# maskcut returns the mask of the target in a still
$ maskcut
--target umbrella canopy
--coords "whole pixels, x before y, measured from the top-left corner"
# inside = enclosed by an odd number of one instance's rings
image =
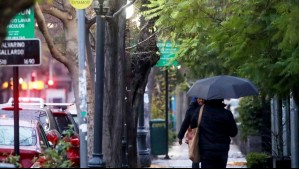
[[[198,97],[206,100],[221,99],[239,98],[245,96],[256,95],[258,94],[258,90],[254,84],[247,79],[233,76],[223,75],[219,75],[221,76],[216,76],[198,80],[192,86],[187,93],[187,96],[194,97]]]

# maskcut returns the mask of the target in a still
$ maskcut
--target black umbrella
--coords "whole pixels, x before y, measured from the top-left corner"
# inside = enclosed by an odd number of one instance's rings
[[[221,76],[216,76],[198,80],[196,83],[192,85],[192,86],[187,93],[188,96],[193,97],[197,97],[208,100],[217,99],[222,99],[239,98],[245,96],[256,95],[258,94],[258,90],[254,84],[247,79],[233,76],[223,75],[219,75]]]

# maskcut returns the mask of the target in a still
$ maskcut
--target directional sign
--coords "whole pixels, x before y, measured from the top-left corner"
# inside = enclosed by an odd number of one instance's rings
[[[167,41],[168,42],[159,42],[158,41],[157,46],[159,49],[160,55],[161,53],[160,59],[155,66],[160,67],[173,66],[171,65],[177,66],[178,64],[179,63],[175,60],[174,59],[177,52],[179,50],[178,47],[174,47],[171,42]]]
[[[1,45],[0,48],[0,67],[3,66],[36,66],[41,64],[41,47],[40,40],[38,39],[24,39],[22,40],[4,40]]]
[[[27,9],[19,13],[12,19],[7,27],[7,35],[6,39],[21,39],[34,38],[34,12],[33,7],[28,9]]]

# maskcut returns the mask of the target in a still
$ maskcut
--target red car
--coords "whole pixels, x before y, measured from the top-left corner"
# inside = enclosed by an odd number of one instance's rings
[[[71,143],[71,147],[67,151],[67,155],[68,159],[74,163],[74,166],[80,166],[79,138],[78,131],[79,133],[78,127],[71,115],[62,110],[58,109],[51,109],[46,106],[42,108],[35,108],[31,107],[29,108],[23,105],[19,107],[20,120],[38,120],[41,124],[45,131],[48,139],[55,146],[62,137],[64,131],[68,129],[70,124],[74,126],[74,134],[71,138],[66,140]],[[0,110],[0,118],[13,118],[14,112],[14,108],[10,106],[7,107],[3,106]]]
[[[80,146],[79,135],[79,130],[77,124],[73,118],[71,114],[61,109],[51,109],[52,114],[57,125],[60,133],[63,134],[64,132],[64,131],[68,130],[71,125],[72,127],[73,133],[70,138],[67,138],[64,140],[71,143],[71,147],[67,150],[67,155],[68,159],[72,161],[74,164],[74,166],[80,166],[80,149],[79,144]]]
[[[32,167],[34,158],[37,157],[48,148],[50,147],[46,134],[43,128],[38,121],[34,120],[30,121],[25,121],[21,120],[19,121],[20,153],[20,160],[19,162],[23,168],[28,168]],[[0,161],[3,161],[9,155],[14,153],[14,120],[10,118],[0,118]]]

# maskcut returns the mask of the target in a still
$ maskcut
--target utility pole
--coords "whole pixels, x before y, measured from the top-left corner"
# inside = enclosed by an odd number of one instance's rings
[[[168,82],[169,84],[168,77],[168,69],[166,69],[165,72],[165,118],[166,134],[165,132],[166,138],[166,154],[165,159],[170,159],[169,155],[168,154],[168,110],[169,112],[168,103],[169,103],[168,100],[169,95],[168,94],[168,87],[169,89]]]
[[[86,118],[87,112],[87,90],[86,79],[85,48],[85,10],[83,9],[79,9],[81,10],[77,10],[78,24],[78,42],[79,72],[79,91],[80,111],[82,112],[78,112],[79,125],[80,145],[80,167],[83,168],[87,168],[87,160],[88,162],[87,153],[87,122]]]
[[[19,133],[19,70],[18,66],[14,66],[13,69],[13,92],[14,102],[13,100],[14,106],[14,154],[15,156],[19,156],[20,154],[20,150]]]

